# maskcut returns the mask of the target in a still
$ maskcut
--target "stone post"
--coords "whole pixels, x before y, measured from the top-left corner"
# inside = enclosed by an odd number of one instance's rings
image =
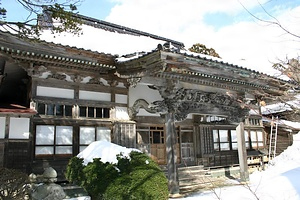
[[[245,182],[249,181],[249,176],[247,160],[247,154],[245,142],[244,126],[244,122],[240,122],[236,129],[237,137],[238,152],[239,160],[240,172],[240,176],[241,182]]]
[[[166,147],[167,159],[168,179],[168,184],[170,196],[174,195],[179,194],[179,188],[178,171],[176,163],[177,158],[176,149],[176,140],[177,138],[175,126],[175,120],[174,113],[167,113],[165,116],[166,137]]]

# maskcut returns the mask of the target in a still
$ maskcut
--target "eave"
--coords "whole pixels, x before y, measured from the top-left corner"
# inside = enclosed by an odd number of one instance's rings
[[[120,67],[118,67],[117,71],[120,77],[126,78],[141,77],[157,77],[163,79],[168,79],[177,80],[194,84],[215,87],[232,90],[243,93],[248,92],[255,95],[262,96],[265,94],[271,96],[280,96],[292,86],[290,82],[275,78],[271,76],[252,70],[235,65],[226,63],[219,59],[215,59],[215,60],[204,57],[191,55],[184,53],[160,50],[156,50],[142,57],[121,63]]]
[[[21,39],[14,35],[7,33],[0,32],[1,37],[0,42],[0,53],[4,56],[9,57],[19,62],[36,63],[34,64],[57,66],[70,69],[78,69],[87,71],[98,72],[102,73],[110,71],[116,69],[115,62],[115,56],[108,54],[94,52],[82,49],[73,48],[73,47],[59,45],[43,41],[28,39]]]

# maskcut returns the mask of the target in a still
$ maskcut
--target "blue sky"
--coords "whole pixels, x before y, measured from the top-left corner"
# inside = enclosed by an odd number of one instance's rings
[[[243,21],[253,21],[255,20],[245,9],[240,9],[239,11],[231,13],[219,11],[211,11],[205,14],[203,19],[204,23],[214,27],[216,29],[218,29],[225,26]],[[125,4],[126,1],[100,0],[82,0],[78,5],[78,10],[80,14],[84,15],[98,19],[105,20],[107,16],[109,16],[111,9],[118,5]],[[2,2],[2,6],[8,10],[7,16],[7,20],[17,21],[24,20],[28,17],[28,13],[24,9],[16,0],[0,0]],[[268,12],[272,15],[276,15],[277,12],[300,5],[300,0],[270,0],[261,3]],[[250,11],[254,14],[258,16],[262,15],[266,18],[270,18],[264,12],[258,3],[254,6],[249,7],[241,1],[240,2]],[[186,4],[188,4],[190,0],[186,0]],[[236,0],[236,4],[240,4],[238,0]],[[164,0],[160,1],[164,3]],[[243,7],[240,5],[241,8]]]
[[[256,15],[265,19],[271,19],[260,6],[258,2],[285,27],[296,34],[300,35],[300,0],[212,0],[208,1],[200,0],[83,0],[81,4],[78,8],[80,14],[129,27],[183,42],[184,42],[187,48],[196,43],[202,43],[209,47],[214,48],[225,61],[268,73],[273,63],[279,60],[299,56],[299,39],[294,38],[289,35],[284,33],[280,28],[256,20],[242,7],[241,3],[249,10]],[[19,4],[16,4],[16,0],[0,0],[2,4],[8,11],[7,16],[8,20],[22,20],[26,19],[27,15]]]

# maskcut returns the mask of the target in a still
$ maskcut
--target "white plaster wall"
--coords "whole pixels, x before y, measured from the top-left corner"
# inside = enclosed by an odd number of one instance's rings
[[[10,119],[9,132],[9,138],[14,139],[28,139],[29,137],[29,129],[30,119],[28,118],[15,118],[11,117]]]
[[[80,90],[79,93],[79,99],[88,100],[105,101],[111,101],[111,95],[110,93],[106,93],[98,92],[88,91]]]
[[[37,86],[37,96],[54,97],[60,98],[64,98],[73,99],[74,97],[74,91],[73,89],[69,89],[59,88],[51,87]]]
[[[115,99],[116,103],[122,103],[127,104],[128,102],[128,96],[127,95],[117,94],[116,93]]]
[[[132,106],[137,99],[145,99],[148,103],[152,103],[153,101],[162,100],[162,99],[158,91],[157,90],[149,89],[147,85],[143,85],[139,84],[134,88],[129,88],[129,105]]]
[[[153,103],[155,101],[162,100],[162,99],[158,91],[156,90],[151,89],[146,85],[138,84],[137,86],[133,88],[129,88],[129,106],[132,107],[132,106],[136,100],[140,99],[144,99],[145,100],[149,103]],[[138,116],[160,116],[159,114],[155,114],[149,113],[145,110],[144,109],[140,109],[137,115]]]
[[[129,88],[129,106],[132,107],[132,106],[136,100],[140,99],[144,99],[145,100],[149,103],[153,103],[155,101],[162,100],[162,99],[158,91],[156,90],[151,89],[146,85],[138,84],[137,86],[133,88]],[[145,110],[144,109],[140,109],[137,115],[138,116],[159,116],[159,114],[155,114],[149,113]]]
[[[189,113],[191,114],[188,114],[187,119],[192,119],[193,117],[193,113]]]
[[[4,117],[0,117],[0,139],[3,139],[5,136],[5,124],[6,118]]]

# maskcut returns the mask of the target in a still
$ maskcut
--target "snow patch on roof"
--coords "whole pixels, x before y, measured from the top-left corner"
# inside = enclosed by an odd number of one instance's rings
[[[74,46],[78,48],[82,48],[86,50],[90,50],[99,52],[103,52],[115,55],[122,55],[131,54],[137,52],[150,52],[157,47],[158,44],[164,44],[166,41],[158,40],[144,36],[137,36],[126,34],[122,34],[115,32],[107,31],[102,29],[96,28],[86,25],[81,25],[82,31],[82,35],[76,35],[69,33],[52,34],[50,30],[44,30],[39,38],[48,42],[70,46]]]

